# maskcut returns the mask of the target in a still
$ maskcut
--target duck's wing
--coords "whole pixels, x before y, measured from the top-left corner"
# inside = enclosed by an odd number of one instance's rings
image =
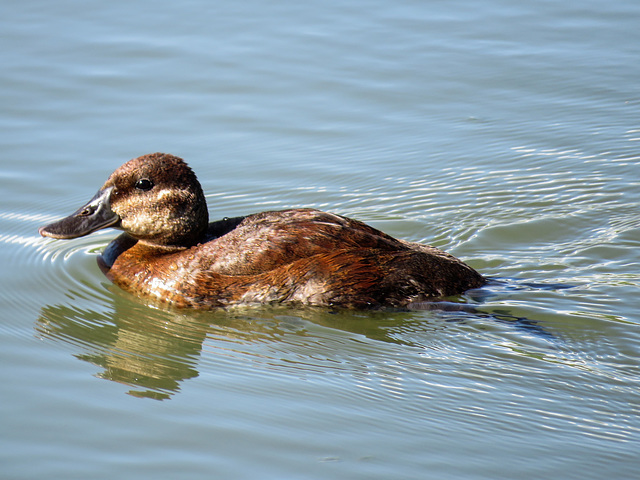
[[[380,251],[408,250],[408,243],[399,241],[380,231],[361,222],[337,215],[311,209],[295,209],[282,211],[266,212],[245,217],[226,233],[201,246],[206,252],[205,257],[211,259],[210,270],[225,275],[257,275],[287,265],[298,260],[318,255],[339,251],[370,249]]]

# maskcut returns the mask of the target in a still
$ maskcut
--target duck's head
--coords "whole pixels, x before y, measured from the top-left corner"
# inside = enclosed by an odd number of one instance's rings
[[[198,243],[205,235],[208,224],[208,213],[204,193],[194,173],[183,160],[170,154],[154,153],[135,158],[118,168],[90,201],[69,216],[39,229],[40,235],[62,239],[76,238],[106,227],[115,227],[123,230],[133,237],[148,244],[166,247],[187,247]]]

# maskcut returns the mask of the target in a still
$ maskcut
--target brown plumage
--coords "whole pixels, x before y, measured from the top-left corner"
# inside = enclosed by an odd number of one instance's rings
[[[57,238],[74,238],[111,225],[126,232],[112,241],[98,261],[108,278],[125,290],[180,307],[209,308],[241,304],[270,303],[294,303],[355,308],[403,307],[415,302],[423,302],[461,293],[485,284],[484,277],[456,258],[434,247],[396,239],[359,221],[312,209],[297,209],[267,212],[209,223],[205,198],[199,183],[190,168],[180,159],[171,155],[156,153],[133,159],[114,172],[92,200],[69,217],[40,229],[42,235]]]

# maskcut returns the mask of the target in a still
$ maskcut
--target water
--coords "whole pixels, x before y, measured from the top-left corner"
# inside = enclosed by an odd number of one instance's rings
[[[638,295],[640,90],[638,61],[640,5],[635,1],[425,2],[204,2],[142,3],[8,2],[0,6],[0,86],[1,289],[0,364],[2,437],[0,463],[3,478],[183,478],[497,479],[502,478],[637,478],[640,423],[640,328]],[[505,280],[479,295],[463,297],[478,311],[369,313],[269,307],[205,313],[169,312],[153,308],[110,285],[96,266],[96,256],[115,234],[112,230],[66,243],[39,238],[36,227],[71,212],[95,193],[111,171],[128,159],[156,150],[187,158],[206,190],[212,219],[295,206],[317,207],[361,219],[395,236],[435,244],[460,257],[488,276]]]

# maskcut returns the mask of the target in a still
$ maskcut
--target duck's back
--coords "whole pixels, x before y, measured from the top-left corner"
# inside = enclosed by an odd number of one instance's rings
[[[311,209],[293,209],[281,211],[271,211],[210,224],[213,239],[201,246],[203,259],[211,259],[210,270],[227,275],[252,275],[264,273],[302,259],[316,255],[346,250],[369,249],[392,251],[407,249],[409,245],[361,222],[337,215]],[[232,227],[225,230],[223,222]]]
[[[485,281],[480,274],[456,258],[434,247],[396,239],[361,222],[329,213],[308,209],[297,209],[252,215],[243,219],[233,229],[203,246],[214,261],[199,277],[200,284],[214,287],[220,280],[220,275],[235,278],[227,287],[224,295],[230,304],[241,297],[241,303],[294,301],[308,304],[356,307],[402,306],[411,303],[456,294],[482,285]]]

